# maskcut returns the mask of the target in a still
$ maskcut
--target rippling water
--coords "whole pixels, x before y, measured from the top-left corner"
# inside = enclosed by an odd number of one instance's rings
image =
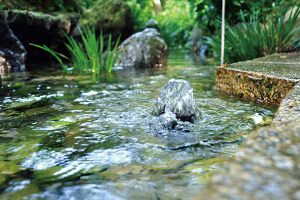
[[[215,90],[215,67],[196,64],[189,56],[182,53],[170,53],[168,67],[162,69],[144,70],[115,70],[111,76],[94,82],[84,77],[62,77],[54,74],[22,73],[4,77],[4,96],[0,98],[0,183],[1,199],[53,199],[58,200],[83,199],[193,199],[222,162],[228,160],[244,140],[259,126],[269,124],[275,112],[274,108],[268,107],[231,97]],[[154,135],[150,130],[149,123],[153,117],[152,112],[158,94],[162,87],[170,78],[186,79],[193,85],[196,104],[202,114],[202,120],[189,129],[164,135]]]

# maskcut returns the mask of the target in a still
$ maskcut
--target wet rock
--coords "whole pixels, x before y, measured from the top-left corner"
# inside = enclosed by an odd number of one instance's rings
[[[11,66],[7,61],[5,58],[5,57],[0,56],[0,74],[3,75],[9,72],[10,72],[12,67]],[[0,88],[2,85],[2,80],[1,80],[0,84]],[[1,56],[1,52],[0,54]],[[0,90],[1,92],[1,88]],[[0,78],[1,79],[1,76]]]
[[[17,68],[23,68],[25,63],[27,53],[23,45],[20,41],[15,35],[8,25],[5,19],[5,17],[1,10],[0,11],[0,36],[1,34],[0,41],[0,66],[1,72],[6,71],[10,71],[10,67]]]
[[[195,101],[193,97],[193,90],[192,86],[189,82],[185,80],[181,80],[171,79],[164,87],[162,91],[159,94],[159,95],[155,108],[157,115],[161,115],[165,113],[171,112],[175,114],[177,118],[183,121],[189,121],[193,122],[194,121],[199,117],[199,113],[197,109],[196,108]]]
[[[148,28],[140,32],[134,34],[123,42],[120,46],[118,50],[124,52],[118,64],[121,66],[143,68],[160,67],[166,65],[167,61],[168,52],[168,48],[165,42],[161,37],[160,33],[156,29]]]
[[[34,62],[48,60],[46,59],[52,58],[50,54],[38,48],[31,46],[30,43],[42,45],[46,45],[53,50],[57,51],[64,48],[65,37],[63,33],[69,34],[71,27],[71,20],[62,16],[55,16],[48,14],[38,12],[34,12],[18,10],[10,10],[6,12],[6,19],[8,24],[14,33],[24,45],[28,53],[28,57],[27,61],[31,63]]]
[[[175,114],[171,112],[167,112],[157,117],[155,117],[150,123],[150,128],[152,133],[159,134],[165,134],[169,132],[169,130],[174,130],[177,124],[177,119]]]
[[[120,0],[98,0],[93,7],[87,10],[84,14],[84,23],[95,26],[97,32],[103,31],[104,35],[110,33],[117,37],[120,35],[124,39],[130,36],[133,32],[134,23],[133,22],[133,18],[129,7],[124,1]]]

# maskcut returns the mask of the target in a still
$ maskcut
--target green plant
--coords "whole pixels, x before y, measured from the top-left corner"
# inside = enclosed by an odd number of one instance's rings
[[[159,25],[162,36],[170,48],[171,47],[177,47],[180,45],[184,45],[187,41],[189,37],[195,21],[195,16],[190,13],[190,4],[186,0],[184,1],[166,1],[163,12],[159,13],[159,15],[155,16],[154,19],[156,19]]]
[[[295,12],[290,13],[289,17],[285,20],[286,15],[288,10],[282,6],[280,9],[280,16],[275,19],[270,19],[269,23],[264,20],[262,24],[258,21],[258,15],[250,16],[250,22],[247,22],[246,19],[242,16],[242,22],[238,26],[232,27],[227,25],[226,29],[225,42],[225,47],[224,60],[228,63],[244,60],[248,60],[277,52],[283,51],[289,48],[291,44],[295,43],[295,38],[294,37],[300,30],[299,26],[296,26],[296,21],[300,13],[300,8],[299,5]],[[208,43],[216,53],[220,57],[221,45],[221,37],[206,37]],[[243,13],[241,10],[241,17]]]
[[[279,8],[285,7],[289,7],[297,5],[297,1],[299,0],[256,0],[256,1],[250,0],[226,0],[226,7],[225,18],[226,22],[232,24],[236,24],[242,22],[239,10],[242,10],[244,16],[248,18],[255,12],[258,18],[261,23],[265,20],[269,20],[270,17],[276,18],[280,12],[276,11],[281,9]],[[191,11],[197,15],[197,21],[199,26],[205,32],[209,34],[213,34],[222,27],[218,21],[221,20],[222,12],[222,0],[188,0],[191,4]]]
[[[106,52],[104,52],[104,41],[102,31],[100,37],[96,37],[95,28],[90,29],[88,25],[83,25],[82,31],[81,29],[80,32],[82,43],[78,42],[72,37],[65,35],[68,41],[69,42],[65,44],[70,54],[70,58],[64,55],[57,52],[53,51],[45,45],[42,46],[34,44],[30,44],[48,52],[55,57],[55,58],[61,65],[65,72],[69,73],[71,72],[75,74],[87,74],[98,75],[102,73],[110,73],[114,64],[116,63],[120,53],[117,49],[120,40],[120,36],[111,50],[112,44],[112,37],[113,36],[109,35],[108,47]],[[67,68],[67,66],[63,63],[61,58],[64,58],[70,61],[72,68]]]
[[[133,18],[134,22],[134,25],[135,31],[140,31],[145,28],[145,25],[148,20],[152,18],[149,5],[145,4],[145,1],[143,6],[136,0],[130,0],[126,1],[127,4],[130,8]]]

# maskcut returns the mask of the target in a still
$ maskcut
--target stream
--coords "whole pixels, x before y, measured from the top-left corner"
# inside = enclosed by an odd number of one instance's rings
[[[116,200],[121,199],[194,199],[217,169],[234,154],[247,137],[251,135],[257,127],[270,125],[275,113],[276,108],[237,98],[215,90],[215,66],[203,65],[197,62],[188,54],[180,52],[170,52],[167,67],[158,69],[127,70],[119,68],[113,71],[111,75],[94,82],[85,76],[62,76],[57,72],[28,71],[3,76],[3,94],[0,99],[0,199],[35,199],[60,200],[83,199],[91,200],[96,199]],[[149,125],[153,117],[153,109],[160,90],[172,78],[188,80],[193,85],[196,104],[201,112],[202,119],[187,130],[163,135],[156,135],[151,132]]]

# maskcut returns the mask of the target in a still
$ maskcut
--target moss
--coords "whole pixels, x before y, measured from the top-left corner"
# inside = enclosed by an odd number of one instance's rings
[[[289,78],[276,78],[272,76],[268,76],[256,73],[245,71],[233,69],[218,67],[216,71],[217,76],[216,79],[216,87],[221,90],[249,99],[253,99],[262,102],[268,103],[279,104],[286,95],[294,86],[298,81],[287,79]]]
[[[83,20],[83,24],[87,24],[95,27],[97,31],[103,30],[105,34],[110,32],[114,35],[119,36],[121,33],[123,39],[126,38],[133,33],[133,22],[132,15],[130,9],[126,3],[121,0],[98,0],[93,7],[85,11]]]
[[[33,175],[34,175],[35,179],[39,182],[50,182],[58,180],[60,180],[59,177],[59,176],[54,175],[54,174],[64,168],[62,167],[64,166],[53,166],[55,167],[51,167],[44,170],[41,170],[35,171]]]
[[[184,170],[189,172],[196,173],[200,173],[200,174],[208,170],[214,170],[215,168],[211,166],[215,165],[219,165],[225,161],[229,160],[228,159],[220,157],[221,158],[213,158],[206,160],[201,160],[188,165],[184,168]],[[200,169],[202,170],[197,170]]]
[[[1,174],[0,175],[0,184],[1,186],[3,182],[4,183],[6,180],[6,176],[5,176]]]
[[[125,16],[129,9],[125,3],[119,0],[113,0],[103,1],[99,0],[95,5],[95,6],[85,12],[84,19],[84,23],[88,24],[102,27],[103,29],[108,28],[121,28],[125,26],[124,19]]]
[[[20,162],[32,155],[32,153],[36,152],[38,150],[39,146],[35,145],[40,143],[40,140],[32,140],[28,141],[20,141],[20,144],[15,144],[14,148],[16,149],[16,150],[12,152],[8,158],[8,159],[16,162]]]
[[[132,164],[134,165],[125,165],[127,166],[120,165],[114,166],[110,168],[102,173],[101,174],[102,177],[106,179],[113,180],[120,178],[120,176],[123,176],[131,174],[144,174],[148,172],[148,170],[143,168],[143,167],[136,165]]]
[[[20,171],[21,170],[19,166],[14,162],[10,161],[0,161],[0,174],[5,175],[11,175],[16,173]]]
[[[46,114],[50,113],[54,111],[54,109],[46,107],[39,107],[35,108],[29,109],[25,111],[26,116],[33,116],[37,115]]]
[[[10,105],[7,109],[21,110],[39,105],[46,103],[49,100],[45,97],[43,98],[34,98],[31,100],[29,99],[28,101],[20,102],[16,102]]]

